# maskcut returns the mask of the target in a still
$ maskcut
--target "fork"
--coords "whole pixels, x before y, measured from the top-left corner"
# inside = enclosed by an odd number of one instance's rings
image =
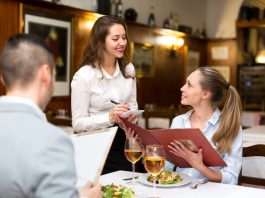
[[[133,177],[132,177],[128,178],[125,178],[121,180],[128,181],[133,179]],[[136,179],[140,176],[136,176],[134,178]]]
[[[193,184],[190,185],[191,190],[192,189],[196,189],[198,185],[207,183],[207,179],[198,179],[200,180],[195,180],[194,179]]]

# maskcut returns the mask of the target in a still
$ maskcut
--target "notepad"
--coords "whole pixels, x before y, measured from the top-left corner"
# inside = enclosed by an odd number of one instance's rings
[[[79,187],[83,186],[86,182],[90,181],[94,183],[97,183],[102,171],[108,154],[114,138],[118,127],[113,127],[109,128],[97,130],[98,131],[79,133],[81,134],[70,135],[74,146],[75,154],[75,161],[77,177],[77,181],[76,186]]]

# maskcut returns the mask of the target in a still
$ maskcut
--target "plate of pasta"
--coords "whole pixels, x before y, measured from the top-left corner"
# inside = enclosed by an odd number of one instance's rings
[[[169,171],[164,171],[157,176],[156,177],[156,186],[159,187],[173,187],[186,185],[192,181],[192,178],[189,176],[185,174]],[[146,174],[142,174],[138,179],[139,182],[146,185],[150,185],[152,186],[154,181],[154,177],[147,173]]]

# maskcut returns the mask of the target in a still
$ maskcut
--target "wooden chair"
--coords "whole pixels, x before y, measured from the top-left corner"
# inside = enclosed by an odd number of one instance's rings
[[[53,124],[59,126],[70,126],[71,128],[72,124],[72,120],[70,116],[58,116],[53,112],[51,110],[47,112],[46,115],[48,121]]]
[[[69,118],[57,118],[55,117],[50,120],[47,120],[50,122],[55,125],[60,126],[70,126],[71,128],[72,124],[72,120]]]
[[[265,157],[265,145],[261,144],[257,144],[257,145],[247,147],[243,147],[243,157],[252,157],[256,156]],[[259,178],[247,176],[243,176],[242,173],[242,168],[239,177],[238,183],[239,185],[246,184],[256,185],[261,186],[265,186],[265,179],[263,178]]]
[[[145,128],[148,129],[152,129],[154,128],[150,128],[150,118],[165,118],[169,119],[169,125],[171,124],[173,119],[176,115],[176,109],[173,107],[167,107],[157,106],[153,108],[146,108],[143,117],[144,115],[145,121]]]
[[[260,119],[260,123],[258,124],[262,125],[265,125],[265,115],[262,115]]]

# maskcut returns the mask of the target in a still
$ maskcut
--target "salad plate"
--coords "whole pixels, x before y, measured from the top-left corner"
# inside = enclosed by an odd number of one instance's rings
[[[112,183],[105,186],[102,186],[102,192],[103,198],[134,198],[135,193],[134,193],[133,189],[129,188],[125,186],[120,185],[116,185]]]
[[[176,183],[170,184],[156,184],[156,187],[163,187],[167,188],[181,186],[188,184],[192,181],[192,177],[189,176],[185,174],[180,173],[176,173],[182,178],[182,180]],[[139,176],[138,181],[139,182],[146,185],[153,186],[153,183],[147,180],[150,178],[150,174],[146,173],[147,174],[143,174]]]

